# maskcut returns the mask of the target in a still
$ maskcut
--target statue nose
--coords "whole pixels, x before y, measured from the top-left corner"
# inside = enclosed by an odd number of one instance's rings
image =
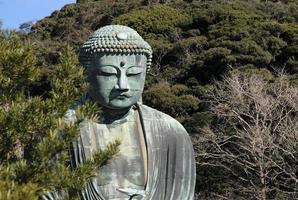
[[[129,89],[128,86],[127,77],[125,75],[121,75],[118,80],[118,82],[116,86],[116,89],[124,90],[128,90]]]

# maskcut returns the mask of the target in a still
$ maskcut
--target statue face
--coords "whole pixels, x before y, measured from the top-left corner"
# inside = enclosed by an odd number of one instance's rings
[[[145,55],[123,54],[94,54],[92,66],[88,71],[88,77],[91,85],[90,92],[91,97],[101,105],[104,107],[111,109],[121,109],[128,108],[137,103],[140,98],[142,94],[145,80],[147,59]]]

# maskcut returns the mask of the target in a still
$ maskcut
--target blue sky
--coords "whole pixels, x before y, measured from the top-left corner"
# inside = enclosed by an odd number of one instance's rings
[[[17,29],[21,23],[30,21],[35,20],[39,20],[45,17],[45,16],[49,16],[53,11],[61,9],[64,5],[71,3],[75,3],[76,0],[0,0],[0,19],[2,20],[3,24],[2,28]]]

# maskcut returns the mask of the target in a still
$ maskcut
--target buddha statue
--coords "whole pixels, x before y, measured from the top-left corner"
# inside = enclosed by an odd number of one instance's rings
[[[195,164],[192,144],[187,132],[180,123],[168,115],[142,104],[141,96],[143,91],[146,73],[150,69],[152,58],[152,50],[149,44],[134,30],[128,27],[120,25],[108,25],[97,30],[80,49],[80,61],[87,71],[90,84],[89,98],[99,104],[102,108],[99,122],[84,122],[81,127],[81,135],[78,141],[73,143],[72,166],[75,167],[86,160],[92,158],[92,153],[100,149],[104,149],[108,144],[116,139],[121,141],[119,154],[105,165],[97,175],[88,182],[82,196],[82,200],[192,200],[194,195],[195,177]]]

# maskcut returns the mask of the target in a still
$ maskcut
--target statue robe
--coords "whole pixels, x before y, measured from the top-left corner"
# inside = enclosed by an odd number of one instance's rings
[[[145,197],[141,198],[144,200],[193,200],[195,184],[195,165],[193,148],[188,134],[184,128],[178,121],[167,115],[147,106],[141,104],[137,106],[139,112],[144,134],[144,137],[147,149],[147,182],[145,188]],[[95,179],[91,179],[87,184],[82,196],[82,200],[105,200],[97,186]],[[73,149],[72,162],[76,165],[83,162],[85,158],[84,148],[81,139],[73,143]]]

